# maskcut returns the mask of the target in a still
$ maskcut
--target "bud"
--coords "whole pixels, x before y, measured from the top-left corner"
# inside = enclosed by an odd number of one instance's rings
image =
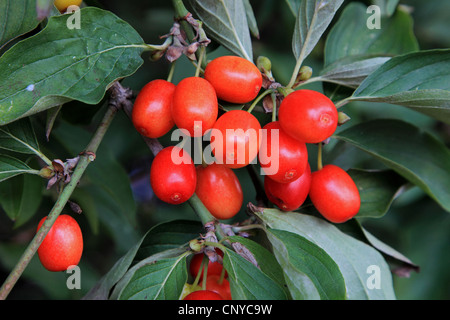
[[[165,51],[161,50],[156,50],[158,51],[153,51],[150,55],[150,60],[155,62],[156,61],[157,61],[163,57],[165,53]]]
[[[348,115],[343,112],[338,112],[338,124],[339,126],[344,124],[350,120],[351,119]]]
[[[305,81],[310,79],[312,75],[313,71],[311,67],[307,66],[302,66],[299,71],[298,75],[297,76],[297,81]]]
[[[271,70],[272,65],[270,59],[264,56],[259,56],[257,59],[256,63],[259,70],[264,73],[266,72],[270,72]]]
[[[41,178],[49,179],[54,176],[54,174],[53,170],[49,167],[45,167],[41,169],[39,173],[39,176],[43,177]]]
[[[203,249],[204,245],[204,241],[202,240],[194,239],[190,241],[189,244],[190,247],[193,252],[199,252]]]

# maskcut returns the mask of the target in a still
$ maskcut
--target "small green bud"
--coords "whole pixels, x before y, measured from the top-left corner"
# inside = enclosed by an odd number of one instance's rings
[[[43,177],[41,178],[49,179],[54,176],[54,171],[49,167],[45,167],[41,169],[39,173],[39,176]]]
[[[338,112],[338,125],[342,125],[349,121],[351,119],[348,115],[343,112]]]
[[[204,246],[204,241],[202,240],[194,239],[190,241],[189,244],[190,247],[193,252],[200,252]]]
[[[305,81],[311,78],[313,71],[311,67],[307,66],[302,66],[299,71],[297,78],[298,81]]]
[[[259,56],[257,59],[257,66],[260,71],[264,73],[265,72],[270,72],[272,67],[272,65],[270,59],[264,56]]]

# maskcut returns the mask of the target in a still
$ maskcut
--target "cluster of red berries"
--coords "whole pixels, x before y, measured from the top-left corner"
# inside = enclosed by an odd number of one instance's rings
[[[229,282],[227,278],[227,273],[222,264],[219,261],[211,262],[206,255],[202,253],[198,253],[192,257],[189,267],[189,272],[194,279],[201,279],[197,287],[202,289],[194,288],[192,292],[186,295],[182,300],[232,300]],[[207,269],[205,284],[203,284],[203,270]],[[223,257],[223,253],[220,249],[216,249],[216,253],[221,257]],[[202,261],[208,260],[207,268],[203,268]]]
[[[281,102],[278,112],[278,120],[267,124],[262,128],[257,118],[246,110],[232,110],[219,115],[218,100],[241,104],[248,103],[256,98],[262,86],[263,78],[261,72],[251,61],[235,56],[222,56],[209,62],[204,71],[204,77],[187,77],[176,85],[164,80],[154,80],[147,84],[137,96],[132,113],[132,122],[139,133],[150,138],[158,138],[166,134],[175,126],[191,137],[201,137],[210,132],[210,145],[216,163],[204,163],[195,167],[190,154],[178,146],[166,147],[156,155],[151,166],[150,180],[155,196],[168,203],[177,204],[185,202],[195,193],[216,219],[228,219],[234,216],[242,207],[243,195],[241,185],[232,169],[244,167],[258,159],[265,176],[264,186],[268,199],[284,211],[296,210],[303,204],[308,195],[316,208],[328,220],[338,223],[350,219],[359,211],[360,203],[359,191],[350,176],[342,169],[333,165],[327,165],[314,172],[310,169],[306,144],[318,144],[329,138],[336,130],[338,123],[338,112],[331,100],[321,93],[310,90],[298,90],[288,94]]]

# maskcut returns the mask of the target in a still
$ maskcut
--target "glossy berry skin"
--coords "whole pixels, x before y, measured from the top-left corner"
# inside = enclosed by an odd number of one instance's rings
[[[260,164],[266,175],[271,179],[280,183],[286,183],[294,181],[302,175],[306,168],[308,163],[308,154],[306,144],[293,138],[284,132],[278,121],[267,123],[263,128],[262,141],[259,153],[259,158]],[[272,148],[278,146],[278,152],[272,153]],[[278,132],[278,139],[272,134]],[[275,168],[278,168],[275,173]]]
[[[187,295],[183,300],[225,300],[219,294],[213,291],[209,290],[197,290],[199,291],[195,291]]]
[[[241,57],[235,56],[221,56],[208,63],[205,69],[204,76],[213,86],[215,88],[218,98],[233,103],[246,103],[254,99],[259,92],[262,86],[262,77],[261,73],[253,63]]]
[[[186,201],[194,194],[196,185],[197,178],[194,164],[190,156],[185,150],[175,146],[171,146],[163,149],[156,155],[151,166],[150,173],[150,181],[154,194],[161,200],[170,204],[180,204]]]
[[[172,117],[175,123],[178,128],[187,130],[186,134],[188,134],[192,137],[196,137],[203,136],[205,132],[211,128],[217,119],[218,113],[218,100],[213,86],[205,79],[198,77],[188,77],[180,81],[177,85],[174,94],[172,104]],[[200,125],[194,123],[200,121]]]
[[[286,183],[281,183],[273,180],[268,176],[265,177],[264,182],[264,186],[265,192],[269,200],[277,206],[283,211],[293,211],[299,208],[303,204],[307,197],[310,190],[311,180],[311,172],[310,165],[307,163],[307,167],[302,175],[292,182]]]
[[[170,131],[174,125],[171,112],[172,99],[175,89],[175,85],[165,80],[158,79],[150,82],[143,87],[136,98],[133,108],[131,117],[133,124],[138,132],[149,138],[157,138],[161,137]]]
[[[220,164],[213,163],[205,167],[201,165],[196,167],[197,173],[197,179],[196,194],[213,216],[217,219],[229,219],[235,216],[241,209],[243,202],[243,193],[241,185],[236,175],[233,170]]]
[[[220,117],[212,128],[211,135],[211,147],[217,163],[222,164],[230,168],[240,168],[245,166],[256,159],[261,143],[260,130],[261,132],[261,126],[257,118],[247,111],[241,110],[233,110],[227,112]]]
[[[229,281],[225,278],[220,281],[221,278],[220,275],[208,275],[206,281],[206,290],[210,290],[215,292],[219,294],[225,300],[232,300]],[[204,284],[200,281],[199,286],[201,286]]]
[[[309,196],[316,209],[328,220],[335,223],[341,223],[350,219],[356,215],[360,208],[360,197],[358,189],[352,178],[341,168],[335,165],[325,165],[322,169],[312,173],[311,186]]]
[[[298,140],[307,143],[318,143],[323,141],[330,137],[336,130],[338,122],[338,113],[336,107],[330,99],[321,93],[316,91],[303,89],[295,91],[291,93],[283,99],[279,109],[278,118],[281,126],[286,133]]]
[[[190,273],[194,279],[195,278],[196,278],[201,266],[202,261],[205,254],[201,253],[194,255],[191,260],[189,268]],[[212,262],[208,260],[207,276],[216,275],[221,275],[223,269],[223,265],[220,263],[216,261],[217,262]],[[223,257],[223,253],[220,249],[216,249],[217,254]],[[200,276],[201,278],[203,275],[203,269]],[[225,270],[225,272],[225,278],[227,275]]]
[[[60,215],[55,221],[50,230],[37,250],[38,256],[42,264],[47,270],[55,272],[62,271],[66,271],[71,266],[78,265],[82,255],[83,249],[83,239],[81,230],[76,220],[68,215]],[[40,221],[37,228],[39,230],[47,217],[43,217]]]
[[[59,11],[62,12],[66,11],[67,8],[72,5],[80,6],[82,2],[82,0],[55,0],[54,3],[54,4]]]

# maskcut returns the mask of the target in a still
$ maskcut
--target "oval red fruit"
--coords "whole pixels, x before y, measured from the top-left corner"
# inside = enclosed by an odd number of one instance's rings
[[[208,63],[205,69],[204,76],[213,86],[219,99],[234,103],[246,103],[254,99],[259,92],[262,86],[262,77],[261,73],[253,63],[241,57],[235,56],[223,56],[215,59]]]
[[[193,256],[190,263],[189,269],[192,276],[192,277],[196,278],[201,266],[202,261],[205,256],[206,255],[202,253],[198,253]],[[217,261],[213,262],[212,262],[206,257],[208,260],[207,276],[214,275],[221,275],[223,269],[223,265]],[[220,249],[216,249],[217,254],[223,257],[223,253]],[[201,278],[203,275],[203,269],[200,276]],[[226,270],[225,272],[225,278],[227,275]]]
[[[150,82],[143,87],[136,98],[132,111],[132,122],[138,132],[147,137],[152,138],[158,138],[169,132],[174,127],[174,122],[172,118],[171,109],[173,94],[175,90],[175,85],[165,80],[158,79]]]
[[[279,109],[278,118],[281,126],[285,132],[300,141],[307,143],[318,143],[323,141],[330,137],[336,130],[338,122],[338,113],[336,107],[330,99],[321,93],[316,91],[303,89],[291,93],[283,99]]]
[[[224,300],[222,297],[222,296],[215,292],[210,290],[199,290],[191,293],[186,296],[185,297],[183,300]]]
[[[285,183],[281,183],[273,180],[268,176],[265,177],[264,182],[264,186],[265,192],[269,200],[277,206],[283,211],[293,211],[299,208],[303,204],[307,197],[310,190],[311,178],[311,171],[309,162],[303,174],[293,182]]]
[[[235,216],[241,209],[243,201],[243,193],[241,185],[236,175],[233,170],[220,164],[213,163],[205,167],[203,166],[197,166],[197,181],[196,194],[213,216],[218,219],[229,219]]]
[[[42,264],[47,270],[55,272],[60,271],[65,271],[72,266],[78,265],[82,255],[83,249],[83,239],[81,230],[76,220],[68,215],[60,215],[57,218],[39,247],[37,251],[40,260]],[[37,228],[39,230],[47,217],[43,217],[40,221]]]
[[[217,120],[211,131],[211,147],[217,163],[222,164],[231,168],[240,168],[245,166],[252,162],[257,156],[261,142],[260,136],[261,126],[257,118],[247,111],[241,110],[233,110],[225,113]]]
[[[185,150],[175,146],[171,146],[163,149],[156,155],[151,166],[150,175],[150,181],[154,194],[162,201],[172,204],[179,204],[185,202],[194,194],[197,180],[195,166],[190,156]]]
[[[218,103],[215,91],[211,84],[205,79],[198,77],[188,77],[180,81],[176,87],[173,98],[172,107],[172,117],[177,127],[181,129],[185,129],[191,137],[197,137],[201,136],[214,125],[218,115]]]
[[[329,164],[324,166],[321,170],[316,171],[312,173],[311,186],[309,196],[316,209],[328,220],[335,223],[341,223],[350,219],[356,215],[360,208],[360,196],[359,191],[355,183],[348,173],[338,166]]]
[[[210,290],[215,292],[219,294],[225,300],[232,300],[230,285],[228,280],[224,278],[222,280],[220,275],[208,275],[206,281],[206,290]],[[199,284],[201,288],[203,284],[202,280]]]
[[[302,175],[306,168],[308,161],[308,154],[306,144],[293,138],[283,131],[278,121],[267,123],[263,128],[263,130],[261,146],[259,152],[259,161],[261,166],[264,171],[265,175],[269,176],[272,180],[282,183],[286,183],[294,181]]]

